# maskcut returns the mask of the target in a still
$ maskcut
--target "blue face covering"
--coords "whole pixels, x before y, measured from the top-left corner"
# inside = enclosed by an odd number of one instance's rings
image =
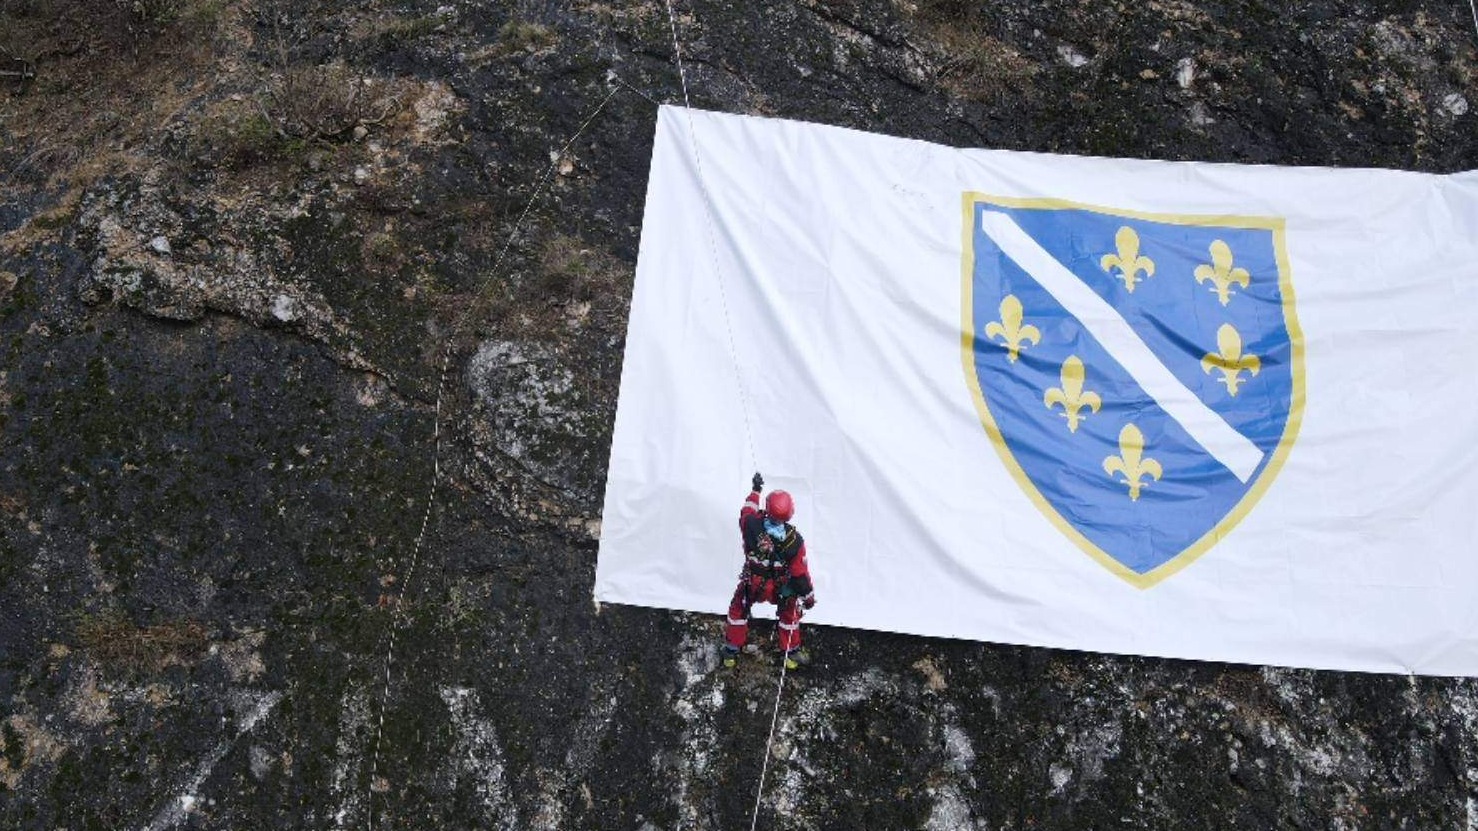
[[[778,523],[773,522],[768,517],[764,521],[764,526],[766,533],[776,541],[783,541],[786,535],[786,526],[784,522]]]

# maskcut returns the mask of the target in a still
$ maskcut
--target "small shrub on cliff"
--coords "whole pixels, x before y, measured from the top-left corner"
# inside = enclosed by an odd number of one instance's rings
[[[131,14],[134,19],[145,24],[159,26],[167,25],[179,19],[186,4],[183,0],[115,0],[116,4]]]
[[[486,297],[490,312],[495,316],[516,310],[531,327],[546,333],[570,327],[580,327],[591,314],[601,317],[619,314],[620,298],[629,295],[629,270],[607,251],[574,237],[557,235],[540,244],[531,278],[522,288],[500,298]]]
[[[242,102],[225,102],[207,111],[199,120],[194,131],[195,156],[204,161],[234,169],[246,168],[259,163],[275,160],[290,155],[293,148],[279,133],[270,120],[253,105]]]
[[[535,290],[539,300],[547,301],[587,300],[596,289],[593,283],[597,275],[597,261],[589,247],[581,244],[580,240],[565,236],[558,236],[546,242],[540,252]]]
[[[374,27],[368,39],[375,47],[382,51],[391,51],[402,48],[432,33],[448,21],[441,13],[417,17],[397,17],[379,24]]]
[[[522,51],[534,52],[554,46],[558,39],[554,31],[548,27],[540,24],[515,20],[505,24],[498,33],[498,44],[506,53]]]
[[[357,127],[367,128],[384,122],[402,108],[402,101],[392,83],[370,77],[338,63],[318,66],[289,66],[271,79],[262,98],[263,111],[279,134],[285,139],[332,142],[349,140]]]

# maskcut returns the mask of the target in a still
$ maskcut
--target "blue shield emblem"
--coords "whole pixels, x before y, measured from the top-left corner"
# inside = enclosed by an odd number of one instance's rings
[[[1302,348],[1280,218],[1154,215],[1050,200],[1023,200],[966,194],[963,285],[966,373],[983,425],[1012,474],[1042,511],[1073,541],[1109,569],[1138,587],[1151,587],[1211,548],[1248,512],[1279,470],[1296,436],[1303,400]]]

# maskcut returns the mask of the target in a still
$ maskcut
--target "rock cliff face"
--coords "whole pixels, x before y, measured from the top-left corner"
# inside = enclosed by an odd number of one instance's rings
[[[757,661],[720,673],[712,651],[720,619],[590,603],[601,497],[657,102],[682,101],[663,4],[566,3],[3,0],[0,4],[0,679],[0,827],[22,829],[320,828],[735,829],[750,822],[777,676]],[[816,629],[817,665],[786,684],[758,826],[771,829],[1478,828],[1478,684],[1116,657]],[[1354,0],[967,3],[950,0],[703,1],[677,9],[694,106],[803,119],[959,145],[1149,158],[1452,170],[1478,168],[1478,39],[1464,3]]]

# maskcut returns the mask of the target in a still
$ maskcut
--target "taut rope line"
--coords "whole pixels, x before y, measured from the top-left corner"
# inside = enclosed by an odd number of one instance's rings
[[[672,0],[666,0],[675,57],[683,93],[690,142],[701,191],[703,195],[707,234],[711,259],[719,287],[723,314],[741,400],[741,411],[744,418],[746,438],[751,460],[758,467],[748,409],[748,397],[738,356],[737,345],[734,339],[722,270],[717,256],[711,195],[706,183],[696,132],[693,125],[687,85]],[[782,657],[781,668],[769,732],[767,738],[749,831],[755,831],[778,718],[778,713],[787,671],[786,660]]]
[[[755,831],[768,764],[771,757],[773,741],[778,720],[778,712],[786,675],[787,661],[782,655],[781,666],[781,675],[778,683],[775,701],[772,712],[772,718],[764,753],[761,773],[757,787],[751,822],[750,831]]]
[[[724,320],[740,398],[740,407],[744,422],[746,441],[752,468],[758,469],[757,459],[749,415],[748,397],[738,356],[737,344],[733,334],[725,284],[717,253],[711,195],[706,183],[698,142],[692,119],[688,90],[676,26],[676,17],[671,0],[666,0],[666,4],[673,41],[675,57],[682,89],[690,143],[703,199],[706,224],[706,234],[711,261],[719,291]]]
[[[487,276],[479,286],[479,293],[496,274],[536,200],[541,196],[558,167],[558,162],[600,113],[611,99],[621,90],[614,87],[595,109],[581,124],[575,133],[569,138],[555,155],[536,187],[535,192],[523,209],[509,237],[495,261]],[[622,86],[641,93],[622,80]],[[462,321],[467,320],[464,313]]]
[[[412,555],[406,578],[401,585],[400,597],[404,598],[414,574],[428,528],[439,478],[440,467],[439,456],[441,414],[445,382],[453,342],[449,337],[444,349],[440,377],[438,385],[433,426],[433,470],[425,509],[418,534],[414,543]],[[366,805],[367,828],[373,829],[373,784],[377,777],[385,715],[388,705],[392,680],[392,672],[398,635],[405,619],[402,603],[397,602],[392,609],[394,617],[390,629],[389,643],[384,664],[384,683],[377,723],[369,782],[370,790]]]
[[[457,335],[478,305],[476,300],[501,267],[504,260],[536,201],[542,195],[558,166],[558,162],[601,112],[613,97],[624,87],[651,101],[649,97],[617,77],[612,79],[621,85],[612,89],[557,152],[516,221],[508,239],[495,260],[486,278],[478,284],[474,296],[474,302],[465,309],[454,323],[445,343],[436,394],[433,425],[432,476],[422,520],[413,548],[405,579],[401,584],[399,595],[403,600],[407,595],[428,530],[440,476],[440,461],[441,425],[444,396],[452,349]],[[384,684],[379,715],[377,721],[366,805],[366,824],[369,831],[374,829],[374,782],[378,775],[385,717],[392,683],[392,672],[397,646],[398,634],[405,621],[403,603],[396,603],[384,665]]]

